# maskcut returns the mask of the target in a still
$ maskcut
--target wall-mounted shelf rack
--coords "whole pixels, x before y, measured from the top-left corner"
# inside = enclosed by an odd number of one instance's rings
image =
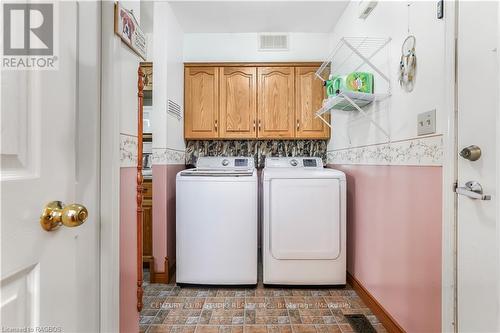
[[[386,83],[382,92],[378,93],[366,93],[347,91],[341,91],[336,95],[325,100],[321,109],[316,112],[316,116],[318,117],[330,127],[330,123],[321,115],[334,110],[347,111],[358,111],[372,123],[390,140],[390,135],[382,126],[371,118],[363,108],[377,101],[383,100],[391,95],[391,84],[389,76],[378,66],[373,61],[376,56],[380,56],[380,52],[390,43],[391,38],[366,37],[343,37],[326,60],[316,71],[316,76],[324,82],[329,79],[336,76],[345,75],[359,70],[364,66],[368,66],[370,70],[373,70],[376,79]]]
[[[346,111],[358,111],[380,130],[389,140],[390,138],[389,133],[378,123],[371,118],[362,108],[376,101],[382,100],[390,96],[390,94],[372,94],[356,92],[341,92],[336,96],[332,97],[325,100],[322,108],[316,112],[316,117],[319,117],[327,126],[331,127],[331,125],[322,115],[333,110]]]

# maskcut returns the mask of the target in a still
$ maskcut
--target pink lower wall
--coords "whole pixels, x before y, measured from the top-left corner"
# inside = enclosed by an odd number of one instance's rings
[[[164,261],[165,257],[169,257],[169,264],[171,269],[175,263],[175,231],[176,217],[175,213],[176,201],[176,174],[181,170],[185,169],[185,165],[181,164],[176,164],[172,165],[153,165],[153,255],[155,259],[155,271],[164,272]]]
[[[137,243],[136,214],[137,205],[136,200],[136,190],[137,186],[136,179],[137,169],[133,167],[120,168],[120,332],[131,333],[136,333],[139,329],[139,314],[136,307],[137,301],[136,287],[137,283]]]
[[[167,165],[152,165],[153,183],[153,228],[152,226],[153,234],[153,256],[155,259],[155,271],[160,272],[164,272],[164,260],[167,255],[167,243],[166,239],[167,231],[166,219],[167,213]]]
[[[348,272],[353,275],[407,332],[441,332],[441,281],[442,191],[442,167],[342,165],[330,165],[330,167],[344,171],[347,176],[348,207],[347,238]]]
[[[176,261],[176,176],[178,172],[185,169],[185,165],[168,165],[167,168],[167,253],[169,260],[170,266],[170,270],[175,265]]]

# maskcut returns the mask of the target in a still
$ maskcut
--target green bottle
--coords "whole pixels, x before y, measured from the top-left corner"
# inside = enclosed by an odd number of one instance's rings
[[[373,74],[365,72],[352,72],[345,78],[345,83],[347,90],[356,92],[369,93],[373,93],[374,89],[374,83]]]
[[[333,97],[337,95],[336,90],[334,85],[335,81],[334,83],[335,80],[327,80],[323,83],[326,88],[326,91],[327,97]]]

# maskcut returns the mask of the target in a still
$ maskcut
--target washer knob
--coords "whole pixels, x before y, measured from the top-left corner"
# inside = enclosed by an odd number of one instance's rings
[[[294,167],[296,167],[298,165],[298,161],[296,159],[292,159],[290,162],[290,164]]]
[[[228,166],[229,164],[229,160],[225,159],[222,161],[222,165],[224,166]]]

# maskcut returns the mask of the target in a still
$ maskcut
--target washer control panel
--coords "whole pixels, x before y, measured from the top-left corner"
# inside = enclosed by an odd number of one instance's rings
[[[237,167],[248,167],[249,161],[249,159],[247,158],[236,158],[234,161],[234,166]]]
[[[316,159],[304,159],[303,162],[303,166],[306,167],[317,167],[317,163]]]
[[[321,158],[315,157],[267,157],[265,161],[265,167],[268,168],[323,168],[323,163]]]
[[[206,169],[254,169],[254,159],[251,157],[207,157],[203,156],[198,158],[196,165],[197,168]]]

